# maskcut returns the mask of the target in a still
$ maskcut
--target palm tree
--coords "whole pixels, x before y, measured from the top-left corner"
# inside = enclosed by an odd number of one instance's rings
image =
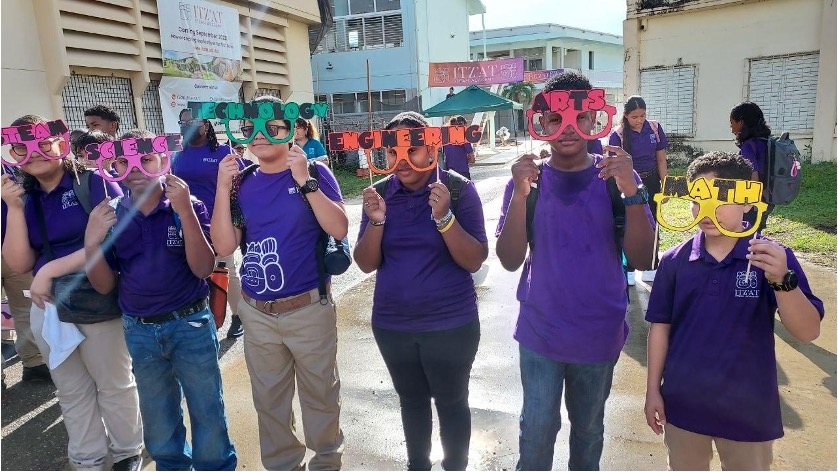
[[[531,103],[535,94],[535,86],[532,82],[523,81],[521,82],[513,83],[503,88],[501,95],[505,98],[521,103],[524,107],[519,113],[515,113],[516,115],[518,126],[516,132],[519,130],[526,129],[526,126],[524,122],[524,111]]]

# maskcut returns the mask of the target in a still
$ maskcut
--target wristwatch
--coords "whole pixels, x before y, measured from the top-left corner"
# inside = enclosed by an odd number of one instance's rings
[[[798,284],[798,277],[794,270],[789,270],[784,276],[780,283],[770,282],[769,280],[769,284],[773,290],[778,291],[791,291],[797,288]]]
[[[624,205],[628,206],[630,205],[647,204],[649,200],[649,196],[646,188],[643,184],[639,184],[637,188],[637,192],[635,195],[628,197],[624,194],[621,195]]]
[[[319,188],[319,184],[318,180],[313,178],[309,178],[301,187],[300,185],[300,191],[303,195],[317,191]]]

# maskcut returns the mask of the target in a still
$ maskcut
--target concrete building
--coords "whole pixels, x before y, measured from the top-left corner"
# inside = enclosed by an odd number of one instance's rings
[[[2,120],[5,126],[19,116],[33,113],[52,118],[64,118],[72,128],[84,127],[83,109],[102,102],[115,109],[122,117],[124,129],[139,126],[161,133],[163,125],[157,86],[162,75],[162,62],[156,0],[2,0]],[[250,99],[257,95],[270,94],[300,102],[313,99],[311,69],[309,64],[308,27],[321,22],[316,0],[206,0],[237,9],[239,13],[243,62],[242,98]]]
[[[649,118],[660,120],[668,134],[673,135],[687,154],[710,150],[736,150],[729,126],[729,110],[740,101],[749,100],[760,105],[774,134],[789,131],[804,156],[815,161],[836,160],[836,5],[834,0],[628,0],[624,34],[625,56],[625,95],[642,94],[647,101]]]
[[[470,32],[470,48],[472,60],[512,58],[524,58],[525,71],[561,69],[575,69],[586,75],[591,81],[593,86],[606,89],[608,103],[616,106],[621,110],[623,101],[623,45],[621,36],[555,24],[539,24],[535,25],[492,29]],[[495,118],[496,126],[506,126],[511,129],[512,111],[497,112]],[[502,87],[497,87],[491,91],[502,92]],[[544,83],[536,83],[536,88],[541,89]],[[525,108],[531,104],[524,104]]]
[[[333,0],[334,24],[311,56],[311,69],[318,101],[327,101],[332,105],[333,123],[336,129],[352,129],[368,126],[368,84],[371,91],[375,126],[380,125],[401,110],[422,110],[444,99],[448,88],[428,87],[428,63],[434,62],[469,61],[468,16],[485,12],[485,8],[480,0]],[[370,65],[369,85],[366,70],[367,59]]]

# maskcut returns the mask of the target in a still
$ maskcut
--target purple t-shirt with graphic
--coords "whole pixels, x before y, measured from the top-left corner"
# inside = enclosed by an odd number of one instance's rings
[[[717,261],[706,251],[704,234],[699,231],[694,237],[667,251],[661,258],[645,317],[648,322],[670,324],[668,351],[664,366],[662,392],[667,423],[695,433],[737,441],[762,442],[782,437],[783,433],[774,345],[775,314],[777,307],[776,297],[761,269],[751,266],[750,276],[746,278],[749,238],[740,238],[731,253],[721,261]],[[788,267],[798,275],[799,287],[823,317],[824,311],[823,303],[812,294],[803,270],[791,250],[786,248]]]
[[[132,208],[133,203],[130,197],[123,198],[117,211],[118,220],[113,247],[116,260],[112,268],[120,272],[119,295],[119,306],[126,315],[146,317],[167,313],[180,308],[198,299],[206,298],[209,292],[207,282],[193,274],[186,259],[186,250],[180,224],[176,220],[174,209],[163,194],[156,208],[146,216]],[[209,240],[210,221],[204,204],[195,198],[192,203],[205,237]]]
[[[312,211],[307,207],[289,170],[268,174],[258,169],[244,179],[239,189],[239,203],[244,217],[246,250],[243,255],[240,273],[243,292],[253,299],[267,301],[296,295],[318,287],[319,281],[315,248],[321,229]],[[320,189],[330,200],[342,202],[341,192],[334,176],[325,164],[314,161],[318,168]]]
[[[49,261],[45,252],[45,247],[34,205],[34,199],[40,199],[46,225],[46,232],[54,259],[66,256],[84,247],[84,236],[88,220],[88,215],[80,204],[73,188],[74,174],[66,171],[56,187],[48,193],[44,192],[37,183],[30,193],[24,209],[24,213],[30,246],[36,251],[37,257],[33,270],[34,275]],[[91,207],[95,207],[105,199],[105,187],[107,187],[108,196],[112,198],[123,195],[117,183],[105,181],[96,169],[90,177]]]
[[[426,186],[414,191],[405,188],[397,178],[390,176],[384,197],[387,208],[387,217],[381,244],[382,262],[376,273],[376,284],[373,302],[372,323],[375,327],[406,332],[424,332],[451,329],[466,324],[478,318],[476,293],[471,273],[456,264],[433,220],[429,201],[430,188]],[[462,188],[455,217],[464,230],[481,242],[487,242],[482,206],[473,182],[469,181]],[[359,239],[364,235],[369,220],[364,212],[360,224]],[[448,186],[448,171],[440,171],[440,179]]]
[[[462,175],[468,175],[469,171],[468,160],[468,154],[473,153],[473,148],[470,142],[461,145],[449,144],[443,146],[443,150],[445,157],[446,168],[452,170]]]
[[[204,203],[211,219],[214,206],[219,163],[223,158],[232,153],[231,148],[225,144],[219,144],[216,151],[211,151],[208,143],[201,146],[190,146],[185,143],[183,151],[174,154],[172,158],[172,173],[181,178],[189,185],[189,192]],[[243,166],[240,161],[240,169]]]
[[[625,343],[629,328],[625,318],[627,302],[621,255],[617,250],[614,237],[614,217],[605,181],[598,177],[599,170],[594,166],[603,156],[594,155],[594,165],[580,171],[570,172],[555,169],[545,162],[539,178],[539,193],[533,220],[533,249],[525,260],[517,292],[520,309],[514,337],[523,346],[555,361],[569,363],[601,363],[616,359]],[[502,231],[514,184],[511,179],[506,188],[496,234]],[[646,205],[646,215],[651,223],[652,217]],[[635,173],[636,183],[642,182]]]
[[[768,151],[768,144],[765,139],[755,138],[749,138],[741,144],[739,154],[749,161],[752,165],[754,169],[758,173],[760,177],[764,176],[764,168]]]
[[[668,139],[661,124],[658,125],[658,129],[659,141],[652,128],[649,121],[646,119],[640,132],[635,132],[631,128],[623,127],[623,134],[624,138],[631,139],[631,153],[634,170],[639,173],[643,173],[651,171],[657,168],[657,162],[655,154],[659,150],[666,150],[669,146]],[[614,129],[609,136],[609,145],[623,147],[620,137]]]

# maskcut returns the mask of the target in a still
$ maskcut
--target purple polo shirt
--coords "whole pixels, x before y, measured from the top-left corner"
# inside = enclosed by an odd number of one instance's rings
[[[749,138],[741,144],[739,154],[749,161],[752,165],[755,171],[759,174],[760,178],[764,176],[764,168],[768,151],[768,144],[765,139],[757,138]]]
[[[45,193],[37,182],[29,194],[29,198],[25,204],[24,213],[30,246],[36,251],[37,257],[32,274],[37,274],[41,267],[48,262],[37,216],[34,207],[34,199],[40,199],[46,223],[46,231],[53,255],[53,259],[64,257],[84,247],[84,236],[89,216],[79,202],[73,189],[74,176],[72,172],[65,172],[58,185],[50,193]],[[108,196],[112,198],[123,195],[117,183],[104,181],[97,170],[90,176],[91,204],[93,208],[105,199],[105,186],[107,186]]]
[[[372,325],[379,328],[407,332],[424,332],[451,329],[464,325],[478,318],[476,291],[471,274],[455,262],[433,220],[429,201],[430,188],[426,186],[414,191],[405,188],[397,178],[390,177],[384,197],[387,208],[387,218],[381,244],[382,262],[377,271],[372,316]],[[473,182],[469,181],[462,188],[455,217],[464,230],[481,242],[487,242],[482,206]],[[363,212],[358,239],[362,237],[367,228],[368,216]],[[448,171],[440,171],[440,180],[448,186]]]
[[[587,142],[587,152],[593,154],[604,155],[602,142],[598,139],[594,139]]]
[[[599,170],[593,165],[581,171],[567,172],[553,168],[545,162],[539,180],[540,191],[533,220],[534,251],[530,251],[525,261],[517,292],[520,309],[514,337],[523,346],[555,361],[567,363],[601,363],[617,359],[630,329],[625,318],[627,306],[626,283],[623,273],[621,253],[617,251],[614,238],[614,218],[605,181],[598,177]],[[502,231],[514,184],[511,179],[507,184],[496,234]],[[652,216],[646,205],[647,218],[651,221]],[[594,161],[599,162],[603,156],[594,155]],[[642,182],[635,173],[636,183]]]
[[[218,166],[221,160],[233,152],[227,144],[219,144],[217,150],[212,152],[208,143],[201,146],[184,145],[183,151],[174,154],[172,158],[172,173],[181,178],[189,185],[190,193],[200,200],[205,203],[210,219],[213,213],[217,181]]]
[[[623,136],[627,139],[631,139],[631,154],[633,162],[634,170],[639,173],[643,173],[651,171],[657,168],[657,162],[655,154],[658,150],[666,150],[669,146],[668,140],[661,124],[658,125],[658,132],[660,141],[656,136],[648,120],[645,120],[641,132],[636,132],[627,127],[623,127]],[[609,145],[622,147],[622,142],[616,130],[611,132],[609,139]]]
[[[117,262],[111,267],[120,272],[119,295],[120,308],[126,315],[146,317],[167,313],[180,308],[198,299],[206,298],[209,292],[207,282],[193,274],[187,262],[184,241],[169,200],[163,194],[156,208],[146,216],[132,208],[133,203],[130,197],[123,198],[118,209],[117,235],[113,247]],[[194,199],[192,204],[205,236],[209,239],[210,221],[205,206],[201,201]]]
[[[2,221],[0,224],[2,224],[2,241],[0,241],[0,244],[5,241],[5,233],[7,221],[7,216],[8,210],[5,201],[0,201],[1,204],[2,202]]]
[[[745,278],[749,238],[740,238],[729,255],[719,262],[706,252],[703,233],[699,231],[694,237],[667,251],[661,258],[648,306],[646,321],[670,324],[669,345],[664,367],[662,393],[667,421],[675,426],[692,432],[736,441],[759,442],[781,438],[783,434],[774,345],[776,298],[761,269],[752,266],[750,278]],[[786,248],[788,267],[797,273],[801,290],[824,317],[823,303],[812,294],[804,273],[791,250]]]
[[[447,168],[456,172],[462,175],[466,175],[469,173],[468,158],[468,154],[473,153],[473,148],[470,142],[462,145],[450,144],[444,145],[443,150],[445,157],[445,161]]]
[[[239,189],[239,203],[244,217],[246,250],[243,256],[240,272],[242,291],[253,299],[267,301],[296,295],[318,287],[319,281],[315,248],[321,229],[312,211],[307,207],[289,170],[268,175],[258,168],[243,181]],[[318,166],[320,190],[330,199],[337,202],[343,202],[337,181],[327,166],[320,162],[314,162]]]

